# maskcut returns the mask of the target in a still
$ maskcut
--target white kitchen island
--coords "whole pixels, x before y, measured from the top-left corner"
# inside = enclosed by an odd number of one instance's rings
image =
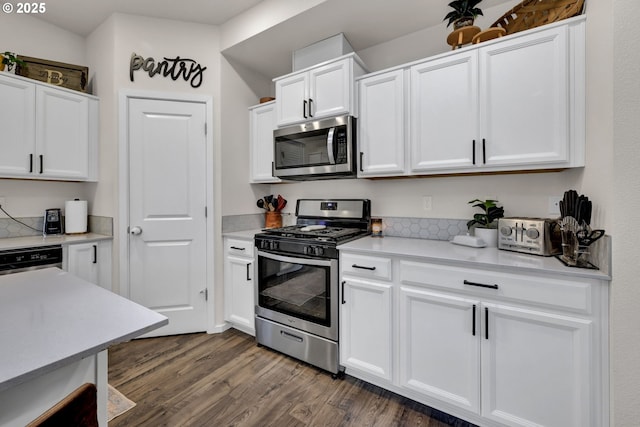
[[[98,391],[98,419],[101,426],[107,426],[107,350],[110,345],[128,340],[167,324],[166,317],[126,299],[56,268],[44,269],[0,276],[0,426],[23,426],[37,417],[84,383],[94,383]]]

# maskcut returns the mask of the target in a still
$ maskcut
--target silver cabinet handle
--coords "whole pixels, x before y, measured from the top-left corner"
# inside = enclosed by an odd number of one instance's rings
[[[138,226],[135,226],[131,228],[130,233],[133,235],[138,235],[142,234],[142,228]]]
[[[335,128],[330,128],[327,138],[327,150],[329,162],[329,164],[335,164],[334,149],[334,136]]]

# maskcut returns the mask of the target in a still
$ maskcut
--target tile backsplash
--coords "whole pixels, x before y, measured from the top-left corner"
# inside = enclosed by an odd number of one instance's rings
[[[467,233],[466,220],[400,217],[383,217],[383,235],[398,237],[404,237],[437,240],[450,240],[456,235]],[[222,221],[222,232],[230,232],[264,228],[264,214],[249,214],[247,215],[237,215],[223,216]],[[283,226],[295,224],[295,216],[292,214],[283,213]]]
[[[24,217],[16,218],[20,223],[10,218],[0,218],[0,238],[7,238],[31,236],[37,236],[42,235],[43,223],[43,215],[36,217]],[[105,217],[89,215],[88,220],[88,231],[96,233],[111,236],[113,235],[113,219],[110,217]]]
[[[383,217],[383,235],[387,236],[415,238],[434,240],[451,240],[455,235],[464,234],[467,232],[466,220],[427,218],[397,217]]]

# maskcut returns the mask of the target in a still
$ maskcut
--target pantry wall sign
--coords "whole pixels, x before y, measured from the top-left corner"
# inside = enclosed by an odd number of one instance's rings
[[[199,87],[202,83],[203,77],[203,73],[206,68],[199,64],[194,60],[189,58],[182,58],[178,56],[171,58],[164,57],[160,62],[151,57],[145,58],[132,52],[130,63],[130,80],[134,83],[134,73],[139,70],[144,70],[151,78],[160,73],[164,78],[169,77],[174,81],[182,79],[190,83],[193,88]]]

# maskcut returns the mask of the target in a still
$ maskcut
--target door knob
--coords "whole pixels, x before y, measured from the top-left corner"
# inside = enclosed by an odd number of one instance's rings
[[[138,226],[135,226],[131,228],[130,233],[133,235],[140,235],[142,232],[142,228]]]

